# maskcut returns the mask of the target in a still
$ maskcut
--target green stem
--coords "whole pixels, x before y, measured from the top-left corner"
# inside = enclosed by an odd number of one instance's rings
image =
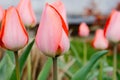
[[[20,75],[19,66],[19,62],[18,51],[15,51],[14,53],[15,57],[16,69],[16,74],[17,80],[20,80]]]
[[[117,44],[115,44],[114,47],[113,60],[113,80],[117,80],[116,74],[117,68]]]
[[[28,66],[27,64],[28,70],[28,80],[31,80],[31,55],[29,53],[28,60]]]
[[[83,57],[84,65],[85,65],[87,61],[87,45],[85,40],[84,42],[84,50],[83,55],[84,59]]]
[[[99,76],[99,80],[102,80],[103,72],[103,61],[102,60],[103,58],[100,59],[100,63]]]
[[[53,80],[57,80],[57,57],[54,57],[53,60]]]

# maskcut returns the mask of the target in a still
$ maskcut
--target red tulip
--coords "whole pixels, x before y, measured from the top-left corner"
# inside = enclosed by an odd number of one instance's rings
[[[84,22],[80,24],[78,32],[79,36],[84,37],[90,36],[89,35],[89,31],[90,33],[89,28],[86,23],[85,24]]]
[[[35,26],[36,22],[36,18],[33,10],[32,7],[30,0],[21,0],[17,7],[19,13],[21,18],[22,18],[22,20],[26,26]]]
[[[2,20],[4,15],[4,11],[2,7],[0,7],[0,23]]]
[[[68,34],[68,30],[66,25],[64,16],[60,12],[58,8],[60,8],[59,5],[57,7],[57,3],[55,8],[52,3],[52,5],[51,5],[47,3],[45,6],[45,9],[43,11],[39,27],[37,32],[36,39],[36,43],[39,49],[44,53],[49,56],[53,57],[61,55],[63,53],[69,49],[69,43]]]
[[[104,31],[102,29],[98,29],[96,32],[93,42],[93,47],[97,49],[102,49],[102,50],[107,48],[108,46],[108,41],[105,37],[104,35]]]
[[[120,12],[115,10],[113,10],[108,19],[105,26],[104,33],[105,37],[110,41],[116,43],[120,41],[120,34],[119,36],[120,30]]]
[[[11,50],[16,51],[22,48],[27,44],[28,40],[28,35],[25,29],[24,25],[21,20],[17,10],[15,9],[17,8],[12,7],[8,8],[5,12],[5,17],[4,15],[1,27],[1,32],[0,37],[1,41],[0,42],[1,46],[7,49]]]

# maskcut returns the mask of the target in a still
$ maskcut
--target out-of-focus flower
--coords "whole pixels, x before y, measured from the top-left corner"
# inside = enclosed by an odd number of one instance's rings
[[[116,43],[120,41],[120,34],[119,36],[120,32],[120,12],[115,10],[113,10],[108,19],[105,26],[104,33],[105,37],[111,42]]]
[[[16,51],[22,48],[27,44],[28,40],[28,35],[25,28],[23,23],[22,22],[18,12],[16,8],[12,7],[9,7],[5,12],[5,16],[3,18],[1,26],[0,42],[0,45],[5,48],[11,50]]]
[[[20,0],[20,2],[17,7],[19,13],[21,18],[22,18],[22,20],[25,25],[29,27],[29,26],[32,27],[36,25],[36,18],[34,12],[32,8],[31,1],[29,0]]]
[[[89,28],[86,23],[82,22],[79,26],[79,28],[78,32],[79,36],[84,37],[90,36],[89,35],[89,31],[90,33]]]
[[[92,44],[94,48],[103,50],[104,49],[108,48],[108,41],[105,37],[104,35],[104,31],[102,29],[98,29],[96,32],[94,39]]]
[[[4,14],[4,10],[0,5],[0,23],[2,21]]]
[[[48,4],[48,3],[46,4],[44,9],[42,15],[39,27],[37,32],[36,39],[36,43],[39,49],[44,53],[45,53],[45,55],[53,57],[61,55],[63,53],[68,50],[70,45],[69,46],[68,32],[67,23],[66,25],[64,14],[60,13],[62,12],[57,10],[62,9],[61,5],[59,6],[58,4],[54,4],[59,2],[56,2],[52,4]],[[64,5],[62,3],[62,2],[60,4]]]

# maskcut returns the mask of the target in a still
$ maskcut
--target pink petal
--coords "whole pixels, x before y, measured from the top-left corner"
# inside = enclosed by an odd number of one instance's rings
[[[93,46],[97,49],[102,49],[102,50],[107,48],[108,46],[108,41],[104,36],[103,30],[102,29],[98,29],[96,32],[95,37],[93,42]]]
[[[84,22],[80,24],[78,32],[79,36],[84,37],[85,37],[89,36],[89,32],[90,32],[88,27],[86,23],[85,24]]]
[[[62,36],[60,44],[60,49],[61,47],[62,53],[63,53],[69,50],[70,44],[68,36],[65,34],[64,30],[62,30]]]
[[[67,20],[66,15],[66,10],[64,4],[59,0],[57,0],[57,1],[52,4],[51,4],[60,14],[63,18],[66,24],[67,28],[68,28],[67,22],[66,18]]]
[[[43,11],[40,24],[37,32],[36,38],[36,42],[38,46],[38,47],[41,51],[47,55],[54,57],[60,42],[62,35],[62,26],[61,28],[62,24],[61,19],[57,12],[52,8],[51,8],[49,4],[46,4],[45,9]]]
[[[17,11],[14,7],[12,7],[8,8],[8,10],[6,12],[6,16],[5,14],[4,21],[2,23],[1,36],[2,42],[5,48],[15,51],[16,51],[21,48],[25,46],[27,44],[28,40],[28,36],[23,24],[21,21],[21,20]]]
[[[115,43],[120,41],[120,34],[119,36],[120,28],[120,12],[115,10],[113,10],[111,14],[106,23],[104,31],[105,37],[112,42],[116,42]]]
[[[21,17],[23,22],[24,22],[25,25],[30,26],[34,26],[36,23],[36,18],[33,10],[32,7],[30,0],[21,0],[17,7],[19,14],[20,12],[20,17]]]

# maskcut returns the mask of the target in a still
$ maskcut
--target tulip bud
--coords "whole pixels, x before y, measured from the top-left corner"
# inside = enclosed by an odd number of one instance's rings
[[[0,7],[0,24],[2,20],[4,15],[4,11],[2,7]]]
[[[79,28],[78,32],[79,36],[84,37],[90,36],[89,35],[89,31],[90,33],[89,28],[86,23],[82,22],[79,26]]]
[[[66,25],[67,25],[65,21],[65,20],[64,16],[60,12],[58,8],[60,8],[60,6],[56,4],[56,7],[53,6],[53,4],[48,4],[48,2],[45,6],[45,7],[42,14],[40,24],[37,32],[36,39],[36,43],[39,49],[48,56],[55,57],[60,55],[66,51],[68,50],[70,45],[69,44],[68,33],[68,29]],[[64,8],[61,8],[61,10],[63,9],[64,11]],[[61,3],[62,5],[62,2]]]
[[[120,12],[115,10],[113,10],[108,19],[105,26],[104,33],[105,37],[111,42],[116,43],[120,41],[120,34],[119,36],[120,30]]]
[[[108,48],[108,41],[105,37],[104,35],[104,31],[102,29],[98,29],[96,32],[93,42],[93,47],[97,49],[101,49],[102,50]]]
[[[1,46],[7,49],[11,50],[16,51],[22,48],[27,44],[28,40],[28,35],[25,28],[23,23],[22,22],[18,12],[16,8],[12,7],[8,8],[5,12],[5,17],[4,15],[3,20],[1,26],[1,27],[0,42]]]
[[[33,10],[32,7],[30,0],[21,0],[17,7],[19,13],[21,18],[22,18],[23,23],[28,27],[28,26],[32,27],[36,25],[36,18]]]

